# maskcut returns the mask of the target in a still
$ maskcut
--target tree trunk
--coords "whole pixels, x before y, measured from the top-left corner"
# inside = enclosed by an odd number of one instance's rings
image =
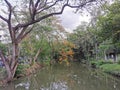
[[[19,53],[18,44],[16,43],[12,43],[12,57],[10,62],[9,64],[9,60],[3,55],[2,51],[0,51],[0,56],[5,66],[7,73],[7,77],[4,81],[4,83],[6,83],[12,81],[14,77],[18,64],[18,53],[19,55],[18,51]]]
[[[11,73],[11,77],[10,81],[13,80],[15,74],[18,64],[18,56],[19,52],[18,45],[15,41],[15,43],[12,43],[12,59],[10,65]]]
[[[1,50],[0,52],[0,56],[5,66],[7,72],[7,76],[6,80],[4,80],[5,83],[9,81],[11,79],[12,75],[12,74],[9,63],[8,62],[7,57],[6,59],[2,52]]]
[[[19,52],[18,45],[17,43],[13,43],[12,46],[12,55],[11,68],[13,75],[12,77],[14,77],[15,72],[18,64],[18,56]]]

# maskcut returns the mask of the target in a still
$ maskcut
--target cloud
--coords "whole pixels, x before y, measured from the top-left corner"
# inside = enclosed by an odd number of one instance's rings
[[[68,30],[72,30],[76,28],[77,26],[81,24],[82,21],[87,21],[88,22],[90,18],[88,15],[87,17],[85,13],[85,15],[80,15],[79,13],[75,13],[74,14],[73,9],[67,7],[67,9],[66,7],[63,13],[63,14],[60,15],[61,23],[65,29],[66,28]]]

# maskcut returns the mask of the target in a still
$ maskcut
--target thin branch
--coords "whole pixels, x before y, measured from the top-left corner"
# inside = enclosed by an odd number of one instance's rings
[[[38,14],[44,11],[45,10],[46,10],[54,6],[54,4],[55,6],[58,1],[59,0],[57,0],[53,3],[53,4],[49,6],[44,8],[38,12],[36,13]]]
[[[32,26],[26,33],[25,31],[26,29],[23,31],[21,35],[20,34],[17,40],[18,43],[25,37],[33,30],[34,26]],[[27,28],[27,27],[26,26],[26,28]]]
[[[9,7],[11,7],[11,4],[7,1],[9,0],[4,0]]]
[[[8,20],[7,19],[0,15],[0,19],[5,20],[3,21],[8,22]]]
[[[31,7],[33,8],[32,19],[33,21],[35,19],[36,13],[37,8],[40,1],[41,0],[37,0],[34,6],[35,7]],[[34,3],[33,2],[33,4],[34,4]]]
[[[39,3],[39,5],[37,9],[37,11],[49,4],[48,2],[47,4],[48,0],[45,0],[43,5],[43,2]]]
[[[28,27],[23,27],[23,28],[19,34],[16,39],[18,40],[24,33],[27,28]]]
[[[12,15],[12,5],[7,1],[9,0],[4,0],[8,6],[9,11],[8,20],[9,21],[7,21],[10,34],[12,41],[14,41],[15,35],[14,36],[14,31],[12,29],[11,19]]]
[[[67,8],[67,6],[73,8],[78,8],[83,7],[88,3],[95,1],[96,0],[91,0],[85,3],[83,3],[79,5],[74,6],[70,5],[67,3],[62,6],[61,11],[57,12],[54,12],[43,16],[37,19],[30,22],[29,22],[22,24],[18,24],[15,28],[21,27],[25,27],[31,25],[40,21],[51,16],[56,15],[62,14],[66,6]]]
[[[37,8],[40,1],[41,0],[37,0],[35,4],[35,8]]]
[[[6,0],[5,1],[8,6],[9,11],[8,22],[9,24],[11,22],[11,18],[12,10],[12,5]]]

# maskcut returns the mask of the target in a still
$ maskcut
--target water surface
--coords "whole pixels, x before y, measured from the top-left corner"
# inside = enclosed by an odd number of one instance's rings
[[[0,87],[0,90],[120,90],[120,79],[118,78],[113,77],[104,73],[99,72],[90,68],[86,67],[85,66],[78,63],[75,63],[68,67],[64,65],[57,65],[46,67],[38,71],[36,74],[25,77],[15,81],[9,84],[5,87]]]

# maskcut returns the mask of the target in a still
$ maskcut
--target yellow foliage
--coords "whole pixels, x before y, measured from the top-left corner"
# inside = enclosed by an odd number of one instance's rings
[[[67,53],[67,55],[73,55],[74,53],[71,49],[65,53]]]
[[[59,58],[58,58],[60,65],[63,61],[64,62],[67,64],[68,67],[70,63],[68,62],[71,60],[72,60],[74,53],[72,49],[73,48],[75,48],[75,45],[72,43],[66,40],[64,40],[60,42],[54,42],[54,46],[57,46],[56,50],[58,50],[59,56]]]
[[[63,45],[59,52],[60,56],[59,55],[59,59],[60,65],[63,61],[64,62],[67,64],[68,67],[70,65],[69,60],[71,58],[73,58],[74,53],[72,49],[73,47],[74,49],[75,45],[71,43],[66,40],[65,39],[62,43]]]

